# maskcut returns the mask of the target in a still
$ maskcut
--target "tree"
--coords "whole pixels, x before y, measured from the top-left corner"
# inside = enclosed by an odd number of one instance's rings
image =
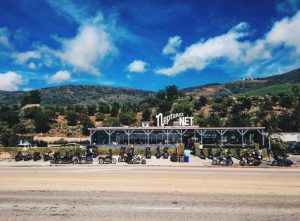
[[[104,126],[107,127],[115,127],[120,126],[120,122],[118,118],[116,117],[109,117],[105,119],[103,123]]]
[[[82,115],[81,124],[83,126],[82,129],[82,134],[85,135],[89,135],[90,132],[89,132],[88,128],[93,128],[95,126],[93,122],[91,121],[89,117],[84,115],[83,117]]]
[[[151,117],[151,110],[148,108],[146,108],[142,113],[142,117],[143,121],[150,121]]]
[[[10,128],[11,127],[14,125],[19,123],[20,122],[19,118],[18,113],[17,111],[9,111],[1,113],[0,117],[0,121],[8,122],[6,123],[8,124]]]
[[[249,114],[244,112],[240,112],[242,113],[237,113],[230,115],[227,124],[228,126],[237,127],[237,126],[242,127],[250,127],[251,125],[251,118]]]
[[[111,107],[110,113],[111,117],[117,117],[119,114],[120,105],[118,103],[114,102]]]
[[[203,96],[199,96],[201,97],[197,100],[199,101],[195,101],[194,106],[196,110],[200,110],[202,107],[206,106],[207,102],[207,98]]]
[[[66,116],[68,123],[69,126],[73,126],[77,125],[78,116],[77,115],[74,111],[69,111]]]
[[[96,113],[97,109],[96,105],[92,104],[93,105],[88,105],[87,108],[87,112],[89,116],[92,116]]]
[[[105,116],[104,115],[103,113],[99,112],[98,113],[97,112],[95,116],[97,121],[103,121]]]
[[[34,119],[34,123],[36,132],[41,133],[41,132],[44,133],[48,132],[50,129],[50,120],[48,114],[43,111],[39,111],[35,117]]]
[[[211,113],[207,119],[206,120],[206,125],[212,127],[220,127],[221,125],[221,121],[220,117],[216,114],[215,113]]]
[[[173,112],[178,113],[182,113],[186,116],[191,116],[192,114],[192,109],[190,103],[186,102],[181,102],[183,103],[175,103],[173,106]]]
[[[133,124],[136,120],[136,116],[135,113],[131,112],[127,112],[127,113],[122,112],[121,114],[120,112],[119,118],[120,122],[124,125],[128,125],[128,126]]]
[[[41,94],[38,90],[35,90],[31,91],[27,93],[22,97],[21,102],[21,106],[24,106],[28,104],[40,104],[41,100]]]
[[[98,112],[105,114],[106,114],[110,113],[110,109],[109,105],[103,102],[100,102],[98,106]]]

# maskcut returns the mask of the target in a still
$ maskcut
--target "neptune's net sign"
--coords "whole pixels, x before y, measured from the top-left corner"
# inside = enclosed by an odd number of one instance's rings
[[[157,116],[156,114],[157,123],[157,127],[161,127],[169,125],[169,123],[171,120],[179,118],[179,125],[182,126],[189,126],[193,125],[193,117],[185,117],[183,113],[179,113],[171,114],[167,116],[163,116],[162,112],[161,114],[160,112]]]

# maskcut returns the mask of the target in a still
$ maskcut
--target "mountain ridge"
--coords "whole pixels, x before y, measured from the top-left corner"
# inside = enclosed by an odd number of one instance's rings
[[[42,99],[41,105],[59,104],[64,106],[76,104],[92,104],[101,102],[110,103],[116,102],[119,103],[138,103],[154,95],[156,92],[130,88],[126,87],[114,87],[102,85],[77,85],[69,84],[67,85],[50,87],[38,89],[41,93]],[[297,86],[298,82],[300,88],[300,68],[281,74],[261,78],[247,78],[226,83],[214,83],[180,89],[188,96],[198,97],[203,96],[212,97],[219,96],[235,96],[244,95],[251,96],[251,94],[256,95],[263,95],[264,92],[269,93],[269,90],[264,90],[262,89],[272,87],[272,93],[276,93],[276,84],[280,88],[277,93],[282,93],[282,88],[287,91],[292,90],[292,86]],[[11,92],[7,91],[0,91],[0,103],[6,105],[20,104],[22,96],[27,92],[24,91],[15,91]],[[291,85],[291,87],[287,87],[286,85]],[[285,88],[281,86],[285,84]]]

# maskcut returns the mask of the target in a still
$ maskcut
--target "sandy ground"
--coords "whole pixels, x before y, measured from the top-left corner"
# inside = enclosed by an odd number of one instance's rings
[[[0,220],[84,220],[212,220],[297,220],[300,216],[300,168],[234,168],[180,167],[127,165],[96,165],[82,166],[78,165],[56,166],[29,166],[6,164],[0,164]]]

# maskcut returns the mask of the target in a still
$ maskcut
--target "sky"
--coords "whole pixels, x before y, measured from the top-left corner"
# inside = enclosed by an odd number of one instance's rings
[[[183,1],[177,0],[136,0],[33,0],[0,0],[0,90],[7,91],[28,90],[69,84],[102,85],[117,87],[125,87],[155,91],[162,89],[169,85],[176,85],[180,88],[192,87],[212,83],[222,83],[249,77],[263,77],[283,73],[300,67],[300,0],[187,0]]]

